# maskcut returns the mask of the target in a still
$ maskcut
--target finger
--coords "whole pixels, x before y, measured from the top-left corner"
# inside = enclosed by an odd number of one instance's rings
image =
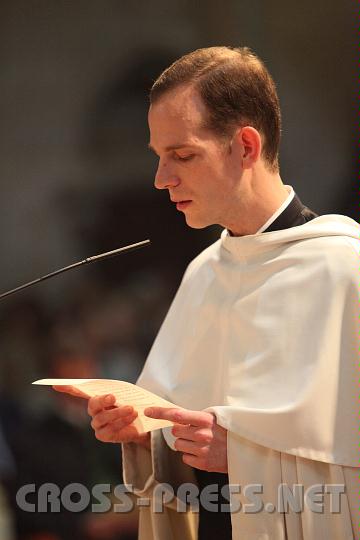
[[[66,386],[62,385],[63,386],[53,385],[52,387],[55,391],[60,392],[68,393],[70,388],[71,388],[70,386]]]
[[[177,439],[174,444],[176,450],[180,451],[186,454],[190,454],[197,457],[204,458],[208,455],[209,449],[208,447],[196,442],[183,439]]]
[[[182,457],[182,461],[186,464],[192,467],[202,470],[208,470],[206,467],[204,460],[200,457],[190,454],[184,453]]]
[[[214,422],[214,416],[211,414],[204,411],[193,411],[184,409],[176,408],[151,407],[144,410],[144,414],[149,417],[159,419],[168,420],[180,424],[202,427],[211,427]]]
[[[62,393],[64,393],[78,397],[84,398],[88,398],[88,395],[73,386],[69,385],[53,385],[52,388],[56,391]]]
[[[105,442],[130,442],[136,440],[139,435],[138,431],[135,426],[131,424],[124,426],[122,425],[123,419],[110,425],[107,425],[95,431],[95,435],[98,440]]]
[[[91,398],[88,403],[88,414],[93,417],[105,408],[114,406],[116,399],[114,395],[110,394],[105,395],[97,396]]]
[[[173,426],[171,431],[174,436],[180,438],[197,442],[203,444],[210,444],[213,439],[212,431],[207,428],[200,428],[196,426],[186,426],[179,424]]]
[[[124,407],[120,407],[109,410],[102,410],[101,412],[94,416],[91,422],[91,426],[96,430],[108,424],[114,423],[119,420],[123,420],[124,424],[130,423],[132,421],[138,416],[138,413],[131,408],[133,407],[128,406]],[[129,422],[128,418],[132,418]]]
[[[93,420],[91,423],[91,427],[94,429],[95,433],[102,430],[106,428],[110,431],[114,431],[117,432],[129,426],[133,423],[137,416],[138,415],[129,415],[129,416],[117,419],[112,422],[101,425],[100,423],[94,425]]]

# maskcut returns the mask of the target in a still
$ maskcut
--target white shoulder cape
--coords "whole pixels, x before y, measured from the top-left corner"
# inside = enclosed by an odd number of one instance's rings
[[[303,225],[284,230],[240,237],[230,237],[225,230],[220,239],[199,255],[189,266],[139,379],[138,384],[179,405],[191,409],[208,409],[216,414],[219,424],[241,437],[265,447],[304,458],[353,467],[359,466],[358,439],[357,371],[359,344],[359,225],[348,217],[329,215],[317,218]]]

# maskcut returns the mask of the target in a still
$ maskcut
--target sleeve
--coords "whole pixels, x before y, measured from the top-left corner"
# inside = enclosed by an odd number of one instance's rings
[[[161,429],[151,432],[151,450],[146,449],[140,445],[133,443],[122,444],[123,468],[124,481],[129,490],[141,497],[149,498],[153,497],[157,486],[161,484],[164,491],[168,490],[167,495],[172,496],[172,501],[168,502],[170,507],[176,507],[177,503],[176,498],[178,494],[178,488],[183,484],[189,483],[196,484],[195,476],[192,468],[182,462],[182,453],[171,450],[165,440]]]

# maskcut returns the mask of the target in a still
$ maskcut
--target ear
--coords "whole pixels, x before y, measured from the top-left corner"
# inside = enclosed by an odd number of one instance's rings
[[[262,142],[260,133],[254,128],[250,126],[246,126],[239,129],[235,136],[237,140],[241,147],[242,165],[243,169],[247,169],[250,168],[260,159],[262,147]]]

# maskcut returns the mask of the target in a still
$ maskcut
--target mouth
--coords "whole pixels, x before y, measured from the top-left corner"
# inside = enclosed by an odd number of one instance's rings
[[[191,203],[193,201],[189,200],[184,200],[180,201],[173,201],[176,205],[177,210],[182,211],[180,210],[185,210]]]

